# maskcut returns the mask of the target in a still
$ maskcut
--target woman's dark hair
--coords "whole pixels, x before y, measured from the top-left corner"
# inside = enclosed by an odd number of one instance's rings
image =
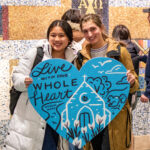
[[[120,25],[115,26],[112,33],[112,37],[116,40],[120,41],[121,40],[131,40],[131,35],[129,29],[124,25],[120,24]]]
[[[70,9],[66,11],[61,18],[61,20],[70,21],[74,23],[80,23],[81,15],[81,13],[79,9]]]
[[[49,35],[52,29],[57,26],[61,27],[62,29],[65,33],[69,40],[68,46],[70,43],[71,45],[71,43],[73,39],[73,35],[71,26],[65,21],[61,20],[56,20],[52,22],[48,28],[47,33],[47,38],[49,41]]]

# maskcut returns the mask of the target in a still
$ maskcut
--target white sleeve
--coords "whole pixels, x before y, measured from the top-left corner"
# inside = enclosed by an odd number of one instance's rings
[[[24,54],[26,55],[22,56],[24,57],[19,60],[19,63],[17,67],[16,66],[13,72],[12,77],[13,84],[16,90],[23,92],[23,91],[27,91],[27,87],[26,89],[24,81],[26,77],[29,77],[34,61],[37,53],[37,48],[32,48],[34,49],[30,49]]]

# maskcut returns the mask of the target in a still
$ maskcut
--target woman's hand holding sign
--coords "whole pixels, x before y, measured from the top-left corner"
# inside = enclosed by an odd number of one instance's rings
[[[28,89],[28,87],[33,81],[31,77],[26,77],[24,81],[26,89],[27,87]]]
[[[135,77],[131,72],[129,69],[127,72],[127,79],[130,84],[130,87],[133,87],[135,83]]]
[[[132,76],[132,73],[128,73],[129,80],[127,82],[127,71],[125,67],[119,62],[110,58],[100,57],[89,60],[78,72],[75,66],[67,61],[60,59],[52,59],[46,60],[40,63],[33,69],[31,73],[31,78],[26,79],[26,83],[27,87],[32,81],[31,79],[32,77],[33,82],[28,88],[28,93],[30,101],[32,105],[39,114],[56,132],[73,144],[79,148],[83,147],[84,145],[94,137],[108,125],[111,120],[121,111],[125,104],[127,99],[130,87],[129,83],[135,82]],[[78,135],[78,139],[76,136],[73,135]]]

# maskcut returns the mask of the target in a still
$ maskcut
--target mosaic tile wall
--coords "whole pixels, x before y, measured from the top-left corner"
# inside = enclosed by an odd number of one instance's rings
[[[2,7],[0,5],[0,36],[2,36]]]
[[[132,114],[133,116],[133,134],[136,135],[150,135],[150,102],[146,103],[142,103],[140,100],[140,98],[137,99],[137,104],[135,110],[134,109]]]
[[[9,68],[11,64],[8,62],[12,59],[17,59],[22,57],[27,50],[31,48],[36,46],[38,42],[38,44],[45,41],[46,40],[18,40],[12,41],[14,40],[10,40],[6,41],[0,41],[0,82],[1,80],[0,87],[0,147],[3,143],[3,141],[7,133],[7,127],[10,116],[9,111],[9,98],[10,80],[11,76],[10,75]]]
[[[8,10],[7,6],[0,6],[0,40],[5,40],[9,37],[7,36],[8,34]]]
[[[16,6],[24,5],[27,6],[60,6],[61,4],[61,0],[1,0],[0,3],[0,5]]]
[[[149,0],[109,0],[109,5],[112,6],[119,7],[121,6],[126,7],[150,7],[150,3]]]
[[[137,103],[135,108],[132,112],[133,122],[132,121],[133,134],[136,135],[147,135],[149,134],[150,136],[150,102],[146,103],[142,103],[140,100],[140,97],[137,98]],[[144,92],[145,88],[145,79],[144,81],[145,68],[140,68],[139,72],[139,76],[140,90],[139,89],[140,93],[138,94],[139,96]]]
[[[131,40],[136,44],[137,44],[138,47],[142,50],[143,54],[148,54],[148,51],[150,47],[150,40],[139,40],[135,39],[137,40]]]
[[[149,28],[149,24],[147,18],[147,14],[143,13],[142,10],[144,8],[140,7],[110,7],[109,10],[109,35],[111,35],[114,27],[119,24],[125,24],[123,25],[127,26],[131,33],[131,37],[135,39],[141,37],[139,38],[146,39],[150,39]],[[117,15],[120,14],[122,15]],[[150,1],[149,2],[150,4]]]
[[[2,29],[1,27],[2,31],[2,35],[1,40],[8,40],[8,29],[9,31],[8,26],[8,6],[2,6],[1,9],[1,13],[2,19],[1,17],[2,25]]]
[[[109,28],[108,27],[109,19],[108,21],[109,17],[108,15],[109,11],[109,0],[92,0],[94,1],[90,0],[72,0],[72,8],[77,8],[82,10],[80,11],[84,14],[92,13],[96,13],[102,16],[102,19],[108,33]]]
[[[45,34],[46,36],[47,29],[50,23],[51,22],[56,19],[60,19],[61,15],[69,8],[67,4],[67,7],[53,7],[41,6],[37,7],[29,6],[19,6],[21,7],[13,6],[9,6],[9,39],[14,40],[26,40],[46,38]],[[44,21],[43,19],[44,17]]]
[[[131,33],[132,38],[139,38],[139,37],[143,39],[150,39],[149,28],[149,24],[147,20],[147,15],[142,11],[143,7],[150,7],[150,1],[148,0],[109,0],[109,34],[110,36],[112,32],[114,27],[119,24],[123,24],[127,26],[129,29]]]
[[[114,26],[120,23],[124,24],[128,26],[131,32],[132,38],[137,39],[143,39],[141,40],[137,40],[138,44],[142,44],[141,45],[145,51],[149,45],[149,41],[146,39],[150,39],[150,35],[149,33],[150,29],[147,20],[147,15],[142,12],[143,7],[150,7],[150,0],[77,0],[14,0],[0,0],[0,82],[0,146],[3,146],[4,139],[7,133],[7,127],[10,117],[9,110],[8,108],[9,104],[10,72],[10,60],[22,57],[26,51],[30,48],[34,47],[38,42],[44,42],[47,29],[51,21],[55,19],[60,19],[61,15],[68,9],[72,7],[80,9],[82,13],[86,13],[91,12],[98,13],[102,15],[103,21],[106,27],[107,32],[111,35],[112,30]],[[133,128],[134,126],[134,134],[138,135],[143,134],[149,133],[149,126],[148,122],[150,122],[149,105],[142,104],[138,101],[137,107],[133,113],[134,117]],[[142,119],[142,112],[144,111],[148,113],[144,113],[147,118],[147,126],[146,123],[144,129],[141,128],[143,122],[140,122],[140,127],[138,124],[139,120]],[[140,110],[139,106],[143,106]]]

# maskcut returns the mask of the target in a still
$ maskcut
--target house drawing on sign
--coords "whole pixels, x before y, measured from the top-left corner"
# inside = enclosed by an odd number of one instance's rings
[[[66,104],[66,107],[61,114],[61,130],[68,128],[74,129],[76,127],[77,123],[81,130],[86,127],[86,131],[87,129],[89,134],[90,134],[89,130],[96,128],[96,124],[98,127],[99,121],[103,129],[107,123],[108,122],[110,122],[111,118],[111,112],[107,109],[106,109],[104,100],[100,97],[90,85],[85,81],[86,76],[84,76],[84,80],[76,91]]]

